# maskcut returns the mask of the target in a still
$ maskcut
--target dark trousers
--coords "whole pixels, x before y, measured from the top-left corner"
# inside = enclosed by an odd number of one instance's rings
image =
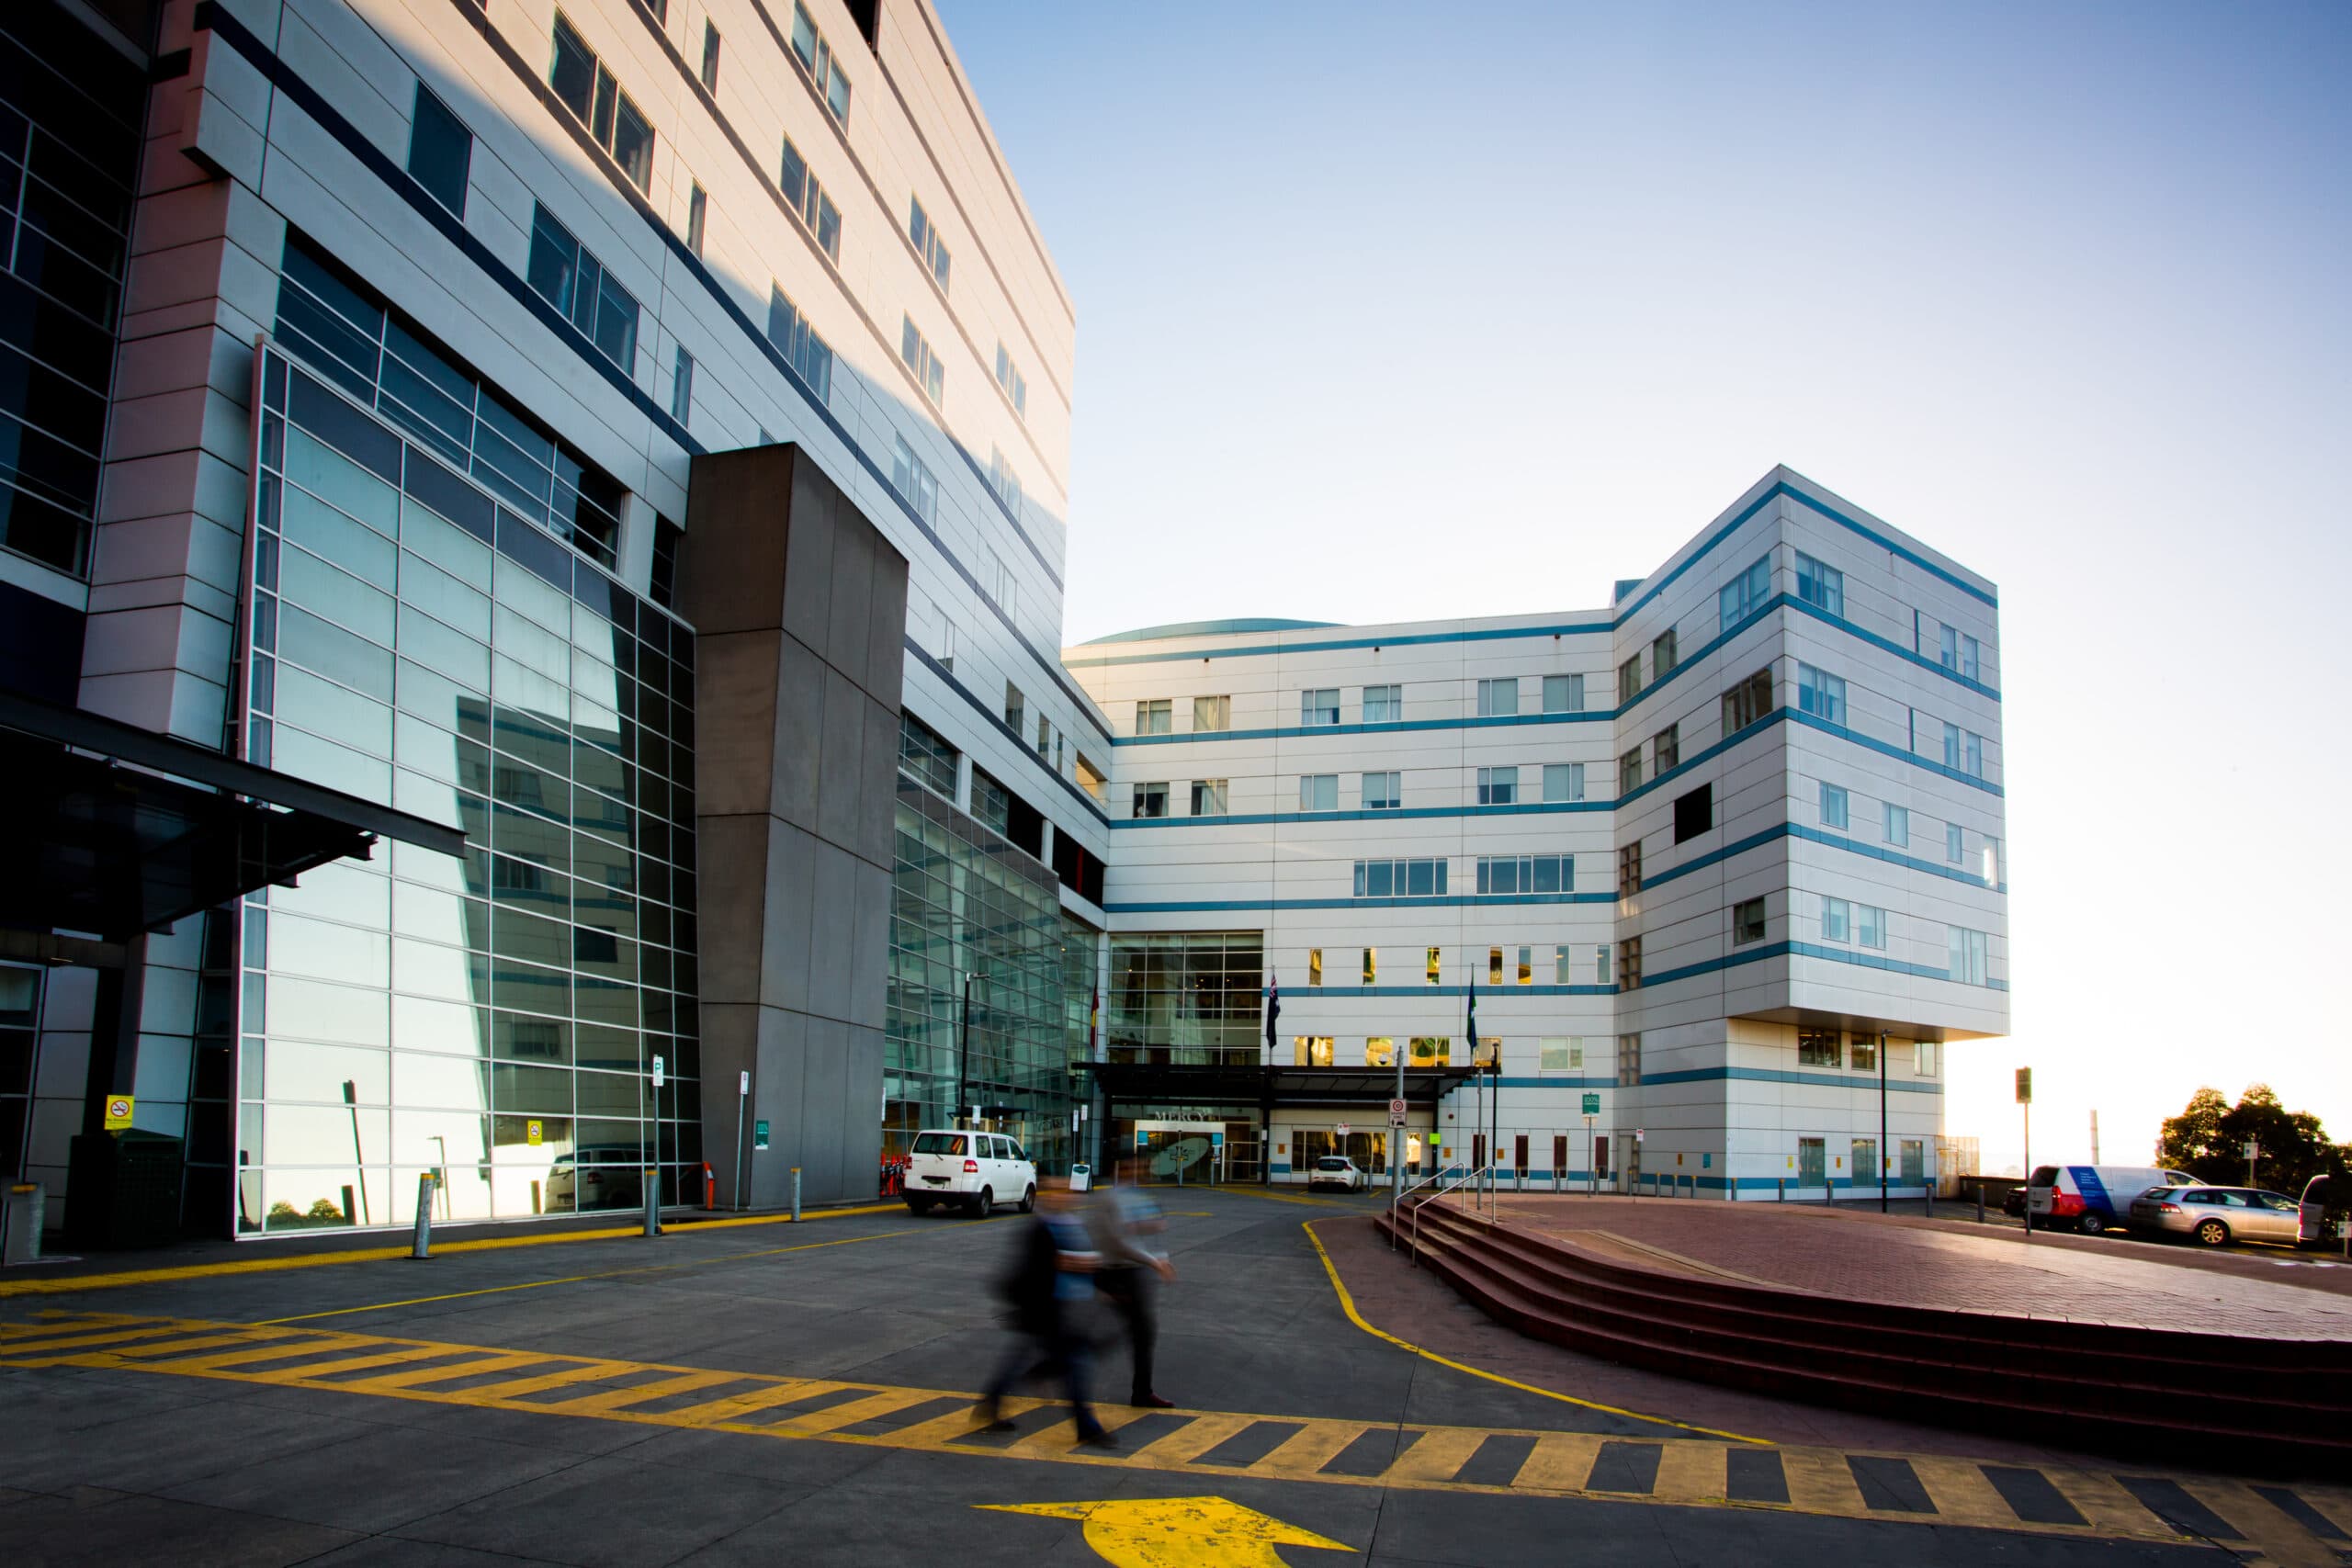
[[[1088,1399],[1088,1346],[1067,1313],[1057,1311],[1049,1317],[1023,1325],[1023,1337],[1010,1346],[986,1392],[984,1407],[992,1420],[1003,1396],[1027,1377],[1057,1377],[1065,1389],[1080,1435],[1089,1436],[1102,1428]]]
[[[1153,1270],[1140,1267],[1106,1269],[1097,1276],[1098,1286],[1126,1326],[1133,1366],[1130,1399],[1140,1399],[1154,1393],[1154,1354],[1157,1335],[1156,1297],[1159,1280]]]

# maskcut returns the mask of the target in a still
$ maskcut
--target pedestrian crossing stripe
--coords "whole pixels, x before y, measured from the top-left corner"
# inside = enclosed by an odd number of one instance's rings
[[[1030,1398],[1006,1402],[1011,1432],[981,1430],[973,1393],[660,1364],[275,1325],[53,1311],[0,1324],[0,1367],[109,1369],[768,1437],[1038,1460],[1205,1476],[1792,1512],[1829,1517],[1926,1522],[2081,1538],[2223,1543],[2244,1558],[2297,1568],[2335,1568],[2352,1560],[2352,1488],[2313,1483],[2269,1484],[2188,1473],[1980,1462],[1956,1457],[1521,1428],[1405,1426],[1310,1416],[1102,1406],[1101,1417],[1125,1438],[1118,1450],[1078,1450],[1063,1406]]]

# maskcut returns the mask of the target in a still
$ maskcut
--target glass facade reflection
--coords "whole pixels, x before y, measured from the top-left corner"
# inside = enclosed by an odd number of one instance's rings
[[[916,1130],[960,1124],[958,1106],[982,1105],[987,1126],[1018,1137],[1046,1174],[1063,1171],[1072,1156],[1073,1077],[1066,1007],[1065,926],[1055,879],[1046,866],[904,773],[899,781],[885,1067],[884,1159],[904,1158]]]
[[[248,900],[243,910],[235,1200],[240,1231],[409,1223],[420,1171],[440,1172],[440,1218],[510,1217],[641,1203],[643,1165],[659,1165],[668,1201],[699,1189],[700,1149],[693,747],[693,637],[688,628],[629,592],[493,493],[273,347],[265,351],[243,740],[250,760],[461,829],[470,842],[462,859],[398,844],[371,863],[338,863]]]
[[[1114,933],[1111,937],[1110,991],[1104,1023],[1110,1061],[1180,1065],[1258,1064],[1262,1054],[1259,1033],[1264,971],[1261,931]]]

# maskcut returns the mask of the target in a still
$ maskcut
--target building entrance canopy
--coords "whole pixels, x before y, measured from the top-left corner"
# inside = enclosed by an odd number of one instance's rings
[[[1091,1074],[1111,1105],[1179,1104],[1269,1109],[1292,1104],[1385,1106],[1398,1094],[1395,1069],[1295,1067],[1251,1063],[1227,1065],[1096,1062],[1079,1065]],[[1411,1104],[1433,1107],[1445,1093],[1472,1078],[1476,1069],[1464,1066],[1405,1069],[1402,1097]]]

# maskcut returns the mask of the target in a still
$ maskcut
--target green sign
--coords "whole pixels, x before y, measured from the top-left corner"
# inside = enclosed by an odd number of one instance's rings
[[[754,1151],[763,1151],[769,1149],[769,1122],[764,1120],[759,1120],[754,1122]]]
[[[1585,1092],[1582,1097],[1582,1114],[1594,1117],[1600,1113],[1600,1095],[1596,1092]]]

